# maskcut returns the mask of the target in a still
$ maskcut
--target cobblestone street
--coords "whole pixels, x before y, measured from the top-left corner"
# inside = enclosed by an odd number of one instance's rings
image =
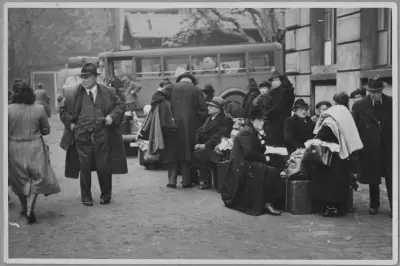
[[[85,207],[80,202],[79,181],[65,178],[64,173],[65,152],[58,146],[62,131],[62,124],[54,113],[51,119],[52,133],[46,139],[50,147],[53,166],[59,178],[62,192],[48,197],[39,196],[36,209],[37,225],[27,225],[25,220],[19,216],[20,207],[17,197],[11,193],[12,202],[9,206],[9,223],[17,223],[20,227],[9,225],[9,258],[15,258],[134,259],[305,259],[388,260],[392,258],[392,221],[389,215],[389,208],[384,185],[381,186],[381,214],[374,216],[368,215],[368,186],[361,185],[358,192],[354,192],[354,204],[356,212],[341,218],[324,218],[317,215],[303,215],[297,216],[285,213],[280,217],[265,215],[256,218],[225,208],[219,194],[212,190],[204,191],[193,189],[170,189],[166,187],[167,176],[165,171],[152,170],[148,171],[139,165],[137,157],[128,157],[129,174],[113,176],[113,200],[110,205],[99,205],[100,192],[96,174],[93,173],[92,191],[95,202],[95,207]]]

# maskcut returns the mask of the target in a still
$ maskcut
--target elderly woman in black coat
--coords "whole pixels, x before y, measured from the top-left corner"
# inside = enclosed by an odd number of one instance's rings
[[[362,149],[363,145],[359,136],[358,131],[351,113],[348,109],[349,96],[344,92],[335,94],[333,98],[335,105],[328,109],[325,113],[321,115],[316,125],[314,132],[316,135],[315,139],[330,147],[332,154],[331,164],[327,165],[320,163],[316,163],[312,169],[312,176],[313,180],[312,189],[312,197],[315,208],[321,207],[321,214],[326,217],[345,215],[347,211],[349,190],[352,179],[349,159],[351,154],[356,151]]]
[[[261,134],[264,122],[261,109],[254,109],[249,115],[249,120],[247,124],[238,134],[235,138],[230,156],[230,163],[228,167],[221,190],[221,197],[227,207],[244,212],[249,215],[260,215],[265,211],[270,214],[275,215],[280,215],[280,212],[274,208],[273,203],[277,201],[283,193],[280,192],[279,171],[277,168],[268,165],[269,157],[265,155],[265,141]]]

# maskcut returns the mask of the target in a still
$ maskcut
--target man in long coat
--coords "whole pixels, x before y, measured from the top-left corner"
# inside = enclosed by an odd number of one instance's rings
[[[391,210],[392,208],[392,117],[393,108],[392,103],[392,97],[386,95],[382,93],[383,87],[383,83],[381,79],[377,78],[368,80],[368,89],[369,95],[363,98],[354,104],[352,108],[353,115],[364,147],[359,153],[359,161],[357,178],[360,183],[369,184],[370,202],[370,214],[374,215],[379,212],[380,202],[380,191],[379,186],[381,183],[381,177],[385,177],[385,182]]]
[[[177,126],[177,131],[171,135],[165,136],[164,163],[167,164],[168,172],[168,178],[169,182],[167,187],[176,188],[177,176],[177,169],[179,165],[181,166],[182,180],[182,188],[188,188],[193,187],[191,179],[191,170],[192,152],[196,143],[196,131],[204,122],[207,115],[207,110],[204,97],[200,88],[194,85],[198,82],[195,77],[186,73],[179,76],[176,81],[177,83],[172,85],[171,94],[171,111]]]
[[[43,87],[43,85],[42,83],[38,83],[37,87],[35,90],[36,103],[40,104],[44,106],[48,117],[51,117],[50,101],[50,97],[48,96],[46,91]]]
[[[94,64],[88,63],[83,66],[81,73],[82,84],[70,90],[66,90],[60,108],[60,116],[61,120],[65,126],[60,145],[63,149],[67,151],[66,157],[65,176],[71,178],[78,178],[80,172],[80,177],[81,199],[83,204],[87,206],[93,206],[93,201],[91,191],[91,171],[97,171],[101,193],[100,204],[107,204],[111,201],[112,174],[122,174],[127,173],[127,165],[123,141],[119,129],[125,110],[124,105],[116,94],[115,89],[96,83],[97,69]]]
[[[214,149],[221,141],[223,137],[229,138],[233,127],[233,119],[225,114],[224,110],[225,102],[221,97],[215,97],[209,102],[207,102],[209,115],[204,124],[197,130],[195,150],[193,154],[193,164],[199,171],[200,177],[199,175],[200,184],[199,189],[211,189],[211,174],[210,172],[214,166],[210,159]]]

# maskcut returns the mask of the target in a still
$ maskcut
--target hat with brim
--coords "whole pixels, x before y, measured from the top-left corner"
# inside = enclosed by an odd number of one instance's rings
[[[177,83],[179,83],[182,79],[186,78],[191,80],[194,85],[197,84],[197,80],[194,76],[189,73],[184,73],[177,77],[176,82]]]
[[[318,109],[322,106],[324,105],[328,107],[328,108],[332,106],[332,104],[328,101],[321,101],[316,104],[316,109]]]
[[[377,78],[373,78],[368,80],[368,84],[366,88],[369,92],[379,92],[383,90],[383,81],[378,76]]]
[[[278,71],[273,71],[272,75],[268,80],[270,83],[273,79],[278,78],[279,78],[285,75],[283,74]]]
[[[214,97],[211,101],[206,103],[208,106],[213,106],[218,108],[222,110],[223,109],[225,108],[226,101],[220,97]]]
[[[350,94],[350,98],[355,98],[356,95],[361,95],[362,97],[366,96],[366,89],[362,88],[360,88],[355,90]]]
[[[258,108],[253,108],[255,109],[252,109],[248,116],[248,119],[264,119],[266,118],[263,113],[262,109]]]
[[[87,63],[85,64],[84,64],[81,70],[80,76],[84,75],[94,75],[96,76],[101,74],[97,72],[97,67],[92,63]]]
[[[159,86],[162,87],[163,87],[167,85],[171,85],[172,83],[168,78],[164,78],[160,83]]]
[[[309,105],[303,100],[305,99],[300,99],[302,98],[298,99],[295,101],[292,109],[295,110],[301,108],[308,109],[309,107]]]

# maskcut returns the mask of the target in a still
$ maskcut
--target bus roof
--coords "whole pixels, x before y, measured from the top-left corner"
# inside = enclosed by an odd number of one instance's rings
[[[262,50],[267,51],[282,50],[282,44],[275,42],[273,43],[259,43],[227,45],[209,46],[178,47],[176,48],[160,48],[140,49],[136,49],[120,51],[116,51],[104,52],[99,54],[99,58],[116,57],[130,57],[134,56],[145,57],[153,57],[166,55],[170,56],[186,54],[207,54],[226,53],[245,52],[249,52]]]

